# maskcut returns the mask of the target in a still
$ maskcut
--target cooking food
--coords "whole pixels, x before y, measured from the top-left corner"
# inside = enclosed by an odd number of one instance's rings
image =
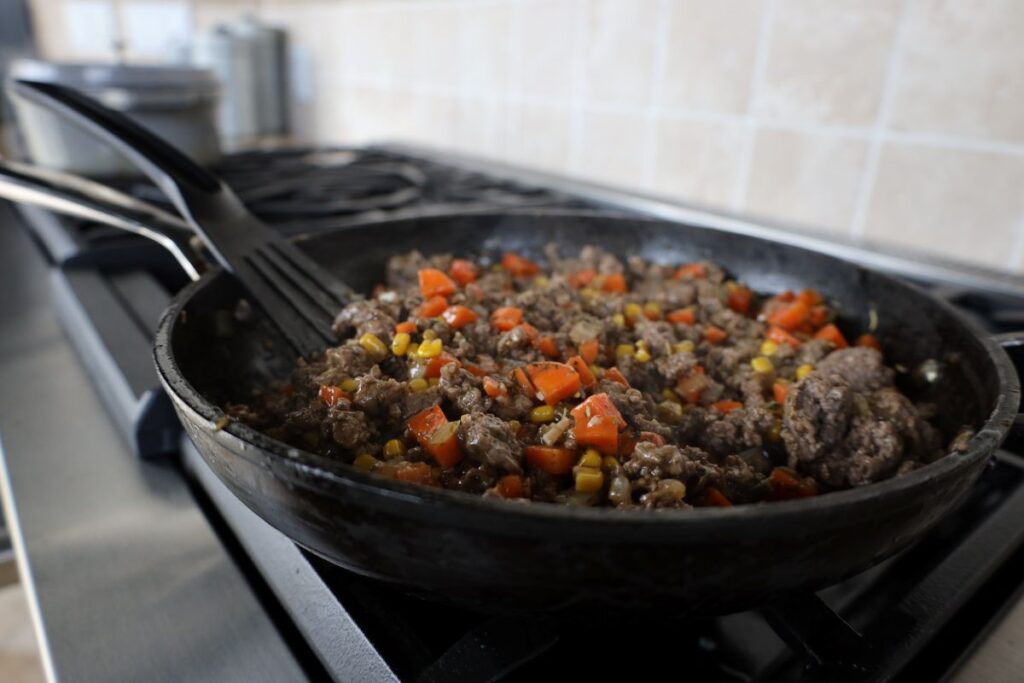
[[[508,252],[496,263],[412,252],[389,260],[385,281],[369,299],[349,304],[337,317],[334,330],[346,341],[312,362],[300,361],[288,385],[272,387],[245,404],[228,405],[229,415],[288,443],[334,457],[385,477],[488,496],[576,505],[657,508],[719,506],[803,497],[878,481],[910,470],[963,446],[970,432],[963,431],[946,447],[926,405],[916,405],[894,386],[895,370],[885,365],[880,342],[868,332],[849,341],[835,322],[836,312],[813,289],[762,297],[708,261],[663,266],[634,257],[624,262],[602,249],[586,246],[576,256],[564,257],[551,245],[544,265]]]

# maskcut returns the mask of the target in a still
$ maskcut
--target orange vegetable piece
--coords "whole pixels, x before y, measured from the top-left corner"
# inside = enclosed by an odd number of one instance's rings
[[[568,276],[568,281],[571,286],[578,289],[588,285],[597,277],[597,272],[592,269],[584,269]]]
[[[789,383],[775,382],[772,387],[774,401],[780,405],[785,402],[789,389]]]
[[[685,308],[673,311],[666,315],[666,320],[673,323],[680,324],[693,325],[695,321],[694,311],[690,308]]]
[[[526,366],[526,371],[533,385],[548,405],[555,405],[561,401],[579,392],[582,386],[580,377],[572,367],[563,363],[551,362],[544,362]]]
[[[739,286],[728,293],[727,304],[732,310],[745,315],[750,312],[754,297],[753,293],[749,288]]]
[[[781,307],[776,310],[769,315],[768,320],[769,324],[774,325],[791,332],[795,330],[803,323],[808,320],[810,313],[809,307],[802,301],[796,300],[787,306]]]
[[[524,483],[521,476],[514,474],[509,474],[501,478],[496,485],[496,492],[502,497],[507,499],[520,498],[524,496]]]
[[[482,378],[487,375],[487,371],[480,366],[469,364],[471,365],[466,365],[464,369],[471,373],[473,375],[477,377]]]
[[[455,282],[443,272],[439,270],[431,268],[427,268],[418,270],[418,275],[420,290],[424,298],[428,299],[435,296],[447,297],[454,293],[457,288]]]
[[[560,354],[558,347],[553,337],[546,336],[537,340],[536,345],[537,349],[545,356],[549,358],[558,358]]]
[[[816,305],[811,308],[809,313],[808,320],[809,326],[813,329],[819,328],[827,324],[829,317],[829,311],[827,307],[823,305]]]
[[[707,278],[707,271],[705,265],[701,263],[691,263],[680,266],[673,275],[673,280],[680,280],[684,278],[703,279]]]
[[[521,309],[516,307],[503,307],[494,310],[491,315],[491,324],[498,329],[502,331],[508,331],[519,325],[522,321],[523,317],[523,313]]]
[[[526,371],[521,366],[513,371],[513,376],[525,394],[532,399],[536,398],[537,391],[527,375]]]
[[[578,422],[582,419],[588,419],[594,416],[605,416],[611,418],[617,429],[625,428],[627,424],[610,398],[606,393],[599,393],[590,396],[570,411],[570,413]]]
[[[411,321],[405,321],[396,325],[395,329],[396,333],[406,333],[411,334],[417,332],[417,326],[415,322]]]
[[[576,355],[568,359],[569,366],[573,368],[579,377],[583,388],[589,388],[595,385],[597,380],[582,356]]]
[[[507,390],[503,384],[490,377],[483,377],[483,387],[486,394],[490,397],[495,399],[507,395]]]
[[[726,339],[728,335],[725,331],[718,327],[713,325],[708,325],[704,333],[704,337],[707,342],[711,344],[716,344],[720,343]]]
[[[462,363],[446,352],[442,353],[428,360],[424,376],[428,379],[440,377],[441,369],[446,365],[453,363],[460,367]]]
[[[782,328],[777,326],[771,326],[766,336],[768,339],[779,344],[787,344],[795,348],[801,344],[800,340]]]
[[[596,415],[592,417],[581,420],[577,417],[575,431],[577,444],[594,447],[604,454],[615,454],[618,450],[618,429],[612,417]]]
[[[425,462],[419,462],[411,463],[407,462],[399,466],[395,472],[395,478],[400,481],[425,485],[431,485],[435,484],[432,468]]]
[[[638,441],[643,441],[653,443],[658,446],[662,446],[666,444],[666,439],[661,435],[657,433],[648,431],[641,431],[638,438]]]
[[[588,364],[593,364],[598,358],[600,351],[600,346],[597,339],[591,339],[580,344],[579,351],[584,361]]]
[[[473,262],[462,259],[454,259],[449,267],[448,273],[451,278],[460,285],[464,287],[469,284],[475,282],[478,277],[478,268]]]
[[[339,387],[330,385],[321,385],[317,396],[329,407],[333,407],[339,403],[342,399],[351,400],[351,396]]]
[[[728,413],[743,407],[743,404],[738,401],[724,400],[713,403],[712,407],[719,411],[727,414]]]
[[[539,331],[532,325],[524,322],[517,326],[518,328],[522,328],[526,334],[531,343],[535,341],[539,335]]]
[[[814,336],[814,338],[828,341],[833,343],[838,349],[846,348],[848,344],[845,338],[839,330],[834,324],[829,324],[819,330]]]
[[[531,466],[553,475],[565,475],[571,471],[576,459],[576,453],[573,449],[541,446],[529,446],[526,450],[527,463]]]
[[[866,333],[859,336],[855,341],[855,346],[873,348],[879,351],[882,351],[882,347],[880,342],[873,334]]]
[[[604,373],[604,378],[627,387],[631,387],[628,380],[618,368],[613,366],[607,369]]]
[[[627,285],[625,277],[619,273],[615,273],[605,277],[601,287],[602,290],[607,292],[622,293],[627,291]]]
[[[821,304],[823,300],[821,295],[815,289],[804,289],[796,296],[796,300],[803,302],[806,306],[811,307]]]
[[[786,290],[772,298],[776,299],[775,300],[787,303],[795,301],[797,297],[791,290]]]
[[[720,490],[713,486],[707,486],[701,494],[701,501],[702,505],[710,507],[732,507],[732,503]]]
[[[775,499],[782,500],[809,497],[817,495],[818,491],[816,482],[811,478],[801,479],[791,468],[777,467],[770,473],[769,480]]]
[[[710,379],[706,376],[704,368],[698,365],[694,367],[690,374],[684,378],[680,378],[677,383],[676,391],[688,404],[697,404],[703,391],[711,385]]]
[[[450,468],[457,464],[463,457],[458,438],[458,422],[446,422],[435,431],[423,447],[442,468]]]
[[[508,252],[503,255],[501,264],[504,269],[514,276],[519,277],[532,276],[537,274],[540,270],[537,264],[512,252]]]
[[[458,330],[466,325],[476,321],[478,317],[477,313],[467,307],[460,305],[455,305],[447,308],[442,314],[442,316],[452,329]]]
[[[448,421],[441,408],[435,405],[411,417],[408,423],[409,430],[420,444],[426,448],[424,444],[437,429]]]
[[[438,295],[425,300],[418,310],[419,316],[431,318],[440,316],[448,307],[448,302],[445,297]]]

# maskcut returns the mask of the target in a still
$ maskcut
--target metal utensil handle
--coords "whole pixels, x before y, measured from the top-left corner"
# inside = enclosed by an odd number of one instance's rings
[[[44,172],[37,174],[30,167],[0,161],[0,197],[19,203],[35,205],[61,213],[97,222],[142,236],[155,242],[170,252],[191,279],[198,280],[205,266],[190,244],[190,239],[194,234],[185,223],[154,207],[152,212],[132,211],[123,204],[88,193],[85,185],[72,188],[59,183],[59,174]],[[105,193],[118,193],[111,188],[105,188]]]

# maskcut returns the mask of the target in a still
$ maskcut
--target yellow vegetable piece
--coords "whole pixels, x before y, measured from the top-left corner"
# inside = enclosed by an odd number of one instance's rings
[[[602,462],[602,457],[599,451],[593,448],[587,448],[578,461],[578,466],[582,467],[597,468],[601,466]]]
[[[616,347],[616,356],[620,358],[629,356],[633,356],[635,353],[635,347],[631,344],[621,344]]]
[[[811,364],[803,364],[797,368],[796,373],[796,377],[799,381],[803,379],[810,374],[814,370],[814,366]]]
[[[371,455],[366,453],[362,453],[357,456],[353,462],[353,466],[360,470],[371,471],[378,462],[378,460]]]
[[[638,362],[645,363],[651,361],[651,356],[647,349],[641,348],[636,352],[635,357]]]
[[[612,317],[612,321],[616,326],[621,327],[625,327],[625,317],[621,314],[614,314]]]
[[[771,340],[765,340],[761,345],[760,349],[760,353],[764,356],[769,356],[773,355],[777,352],[778,348],[778,344]]]
[[[630,303],[625,305],[623,310],[624,314],[627,319],[635,319],[643,315],[643,310],[639,304],[635,303]]]
[[[655,302],[647,302],[643,307],[643,311],[645,315],[650,316],[660,316],[662,312],[661,306]]]
[[[342,390],[350,394],[355,392],[358,388],[358,383],[354,378],[349,378],[342,381],[340,387],[341,385]]]
[[[401,357],[407,353],[411,342],[410,334],[402,332],[404,333],[397,333],[394,337],[391,346],[391,350],[394,355]]]
[[[429,386],[433,387],[434,386],[438,386],[440,382],[440,378],[436,377],[432,377],[427,380]]]
[[[578,468],[575,473],[575,491],[583,493],[590,493],[598,491],[603,487],[604,481],[604,475],[599,469],[591,468]]]
[[[388,348],[380,338],[371,333],[366,333],[360,337],[358,342],[363,349],[374,358],[384,358],[388,352]]]
[[[679,342],[673,345],[673,351],[677,352],[686,352],[691,353],[695,350],[695,346],[694,342],[689,340],[684,340],[686,341]]]
[[[431,340],[424,340],[419,346],[416,351],[416,357],[423,359],[433,358],[441,354],[443,350],[443,344],[442,340],[436,338]]]
[[[679,397],[672,389],[668,388],[664,388],[661,393],[661,394],[666,401],[677,403],[681,402]]]
[[[427,380],[420,378],[416,378],[409,381],[409,387],[412,392],[416,393],[421,392],[425,390],[429,387]]]
[[[385,443],[383,450],[384,456],[389,460],[405,456],[407,449],[403,441],[397,439],[391,439]]]
[[[533,408],[530,412],[529,418],[530,422],[537,424],[549,423],[555,418],[555,410],[553,406],[545,405],[541,405]]]
[[[619,464],[618,460],[613,456],[608,455],[603,458],[601,464],[602,469],[606,471],[615,471]]]
[[[436,332],[432,329],[426,329],[422,334],[422,338],[426,341],[433,340],[437,338]]]
[[[771,360],[763,356],[758,356],[751,360],[750,364],[754,371],[760,374],[768,374],[774,372],[774,366]]]

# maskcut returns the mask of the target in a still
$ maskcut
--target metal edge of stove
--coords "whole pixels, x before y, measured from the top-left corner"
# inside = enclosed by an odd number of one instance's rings
[[[486,173],[512,181],[541,186],[609,208],[740,234],[748,235],[826,253],[886,272],[958,288],[974,289],[1015,297],[1024,297],[1024,277],[946,259],[832,235],[824,237],[810,233],[806,227],[735,213],[647,193],[619,189],[606,185],[433,147],[402,142],[384,142],[367,148],[456,166],[465,170]]]
[[[209,496],[282,606],[302,633],[326,670],[337,680],[400,681],[397,676],[303,555],[295,543],[265,522],[243,504],[210,469],[186,436],[181,439],[182,465]]]

